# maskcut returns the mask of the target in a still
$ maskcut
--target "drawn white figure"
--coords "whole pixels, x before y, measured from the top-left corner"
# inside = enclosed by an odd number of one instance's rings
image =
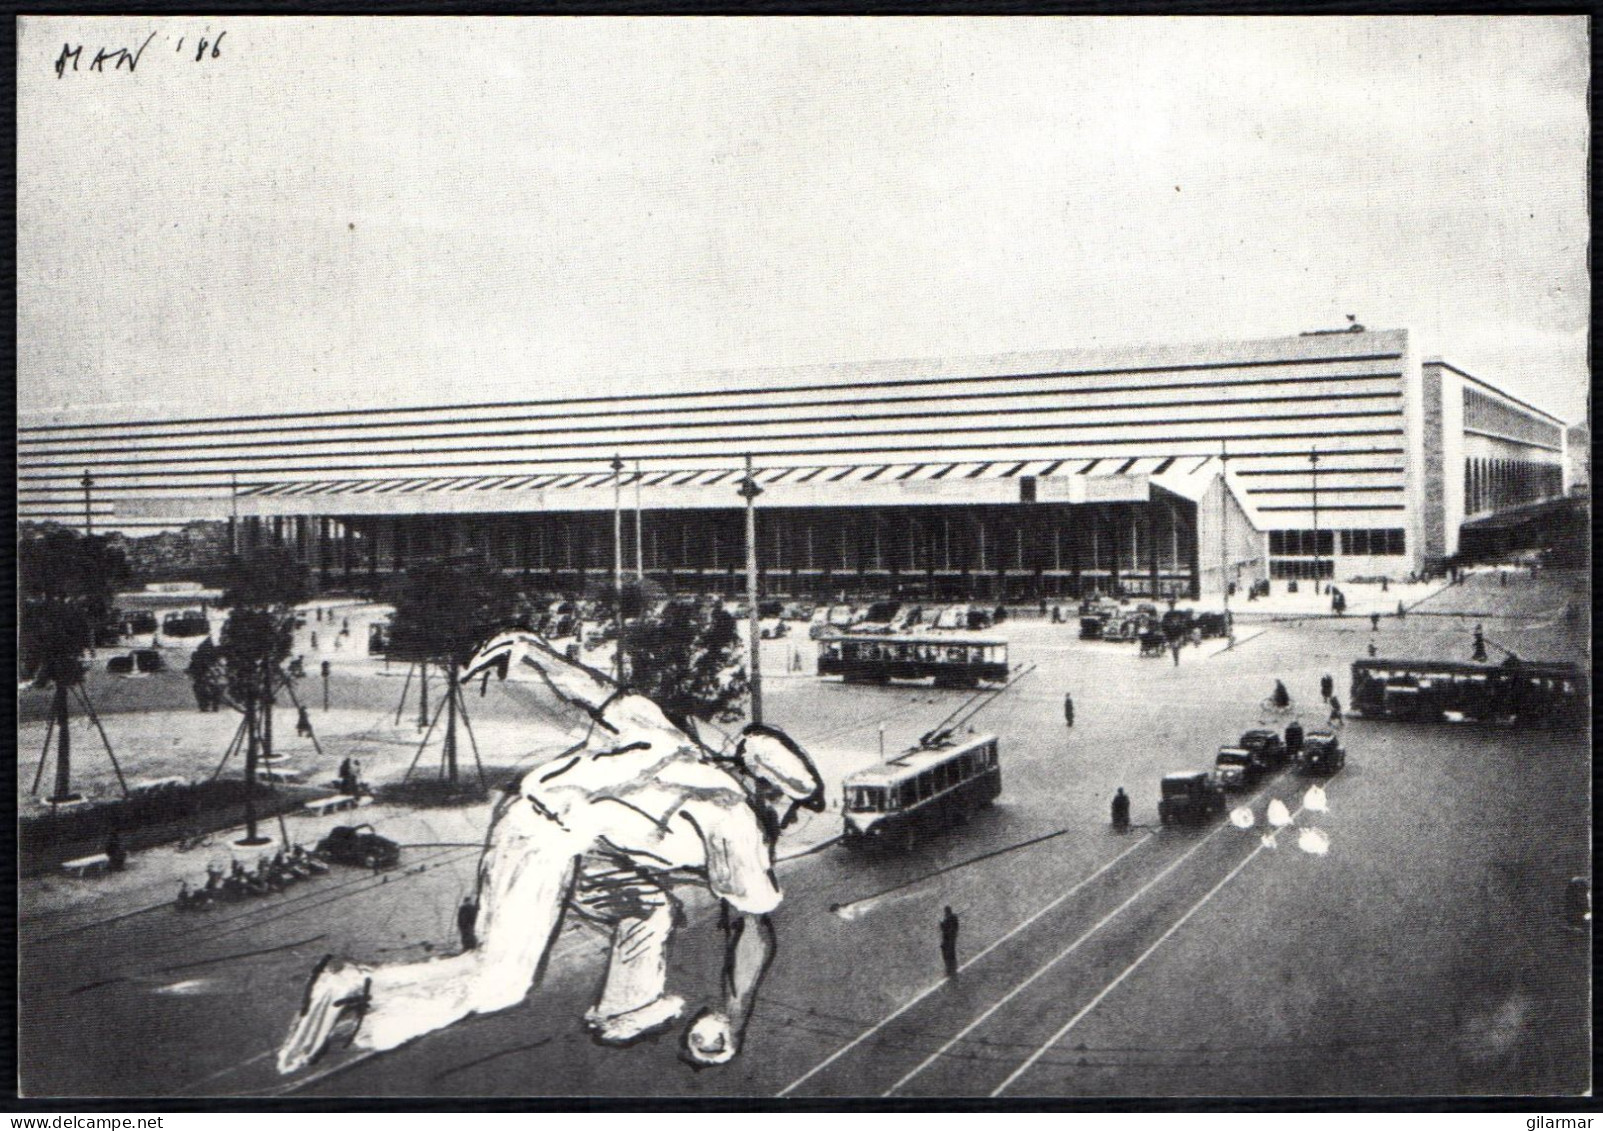
[[[654,702],[561,655],[534,634],[513,631],[490,640],[472,661],[462,679],[519,662],[532,666],[559,697],[587,712],[593,721],[585,740],[530,771],[495,807],[478,872],[477,948],[452,956],[405,964],[369,965],[325,957],[313,972],[299,1013],[278,1055],[280,1073],[298,1072],[321,1055],[343,1019],[355,1049],[388,1050],[468,1016],[509,1008],[526,997],[568,910],[611,931],[612,947],[600,998],[584,1018],[596,1041],[624,1045],[672,1027],[684,1010],[683,999],[666,993],[667,950],[679,908],[671,887],[682,882],[703,885],[727,905],[723,1007],[704,1010],[687,1029],[682,1056],[696,1067],[726,1063],[736,1055],[776,939],[770,916],[782,898],[773,871],[774,842],[799,808],[823,809],[823,785],[808,755],[784,733],[765,726],[747,726],[732,756],[721,756],[669,720]]]

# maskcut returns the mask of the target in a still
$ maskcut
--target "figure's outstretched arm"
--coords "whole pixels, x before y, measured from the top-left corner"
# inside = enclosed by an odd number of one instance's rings
[[[776,953],[777,939],[770,915],[735,912],[726,905],[724,911],[726,938],[726,953],[723,980],[724,1001],[722,1011],[707,1009],[697,1018],[686,1033],[684,1056],[693,1065],[701,1067],[726,1064],[737,1054],[756,999],[758,989]]]
[[[669,721],[655,703],[641,695],[629,693],[605,673],[561,654],[540,636],[523,630],[504,633],[487,642],[464,670],[463,682],[493,668],[505,673],[512,664],[520,663],[535,669],[557,697],[583,711],[620,741],[701,747],[697,739]]]

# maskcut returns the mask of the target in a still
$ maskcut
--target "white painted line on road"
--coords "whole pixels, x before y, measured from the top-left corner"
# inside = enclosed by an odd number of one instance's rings
[[[1016,1069],[989,1095],[993,1098],[997,1097],[1030,1068],[1052,1047],[1086,1016],[1152,954],[1187,922],[1190,918],[1264,850],[1266,843],[1260,842],[1254,849],[1169,928],[1148,948]],[[1306,807],[1301,805],[1291,816],[1291,824]]]
[[[884,1092],[882,1097],[890,1097],[899,1089],[948,1052],[1001,1008],[1143,896],[1148,891],[1183,863],[1223,829],[1234,826],[1222,822],[1111,912],[994,1003],[943,1045]]]
[[[1130,854],[1152,839],[1148,832],[1139,840],[993,942],[960,965],[959,972],[966,970],[1106,872]],[[778,1093],[775,1097],[784,1097],[947,983],[944,979],[929,986],[798,1078]]]

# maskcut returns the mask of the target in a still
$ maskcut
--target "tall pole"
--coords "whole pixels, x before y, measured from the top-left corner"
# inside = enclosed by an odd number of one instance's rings
[[[641,467],[637,458],[635,468],[635,554],[636,574],[642,595],[644,594],[644,576],[642,546]]]
[[[1227,463],[1228,459],[1227,442],[1221,440],[1220,524],[1221,562],[1221,581],[1224,610],[1228,615],[1230,590],[1228,538],[1227,532],[1228,514],[1228,504]]]
[[[84,496],[85,536],[92,536],[92,515],[91,504],[93,480],[87,468],[81,480]]]
[[[622,679],[623,631],[622,548],[621,513],[621,474],[624,464],[620,455],[616,455],[611,464],[614,482],[614,587],[616,633],[613,668],[615,678]]]
[[[1312,469],[1312,510],[1314,541],[1314,592],[1317,596],[1321,592],[1320,583],[1320,551],[1318,497],[1318,450],[1312,450],[1309,457]]]
[[[238,506],[238,489],[237,472],[231,472],[231,520],[230,527],[232,556],[238,557],[240,538]],[[326,567],[326,547],[324,543],[327,536],[326,524],[320,529],[319,550],[321,559]]]
[[[749,669],[751,689],[751,722],[760,725],[762,717],[760,655],[759,598],[755,509],[755,498],[763,492],[755,481],[752,468],[752,456],[748,453],[745,458],[746,474],[740,485],[739,492],[746,504],[746,545]]]

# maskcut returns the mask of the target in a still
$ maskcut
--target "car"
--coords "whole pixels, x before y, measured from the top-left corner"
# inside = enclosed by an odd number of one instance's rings
[[[1233,792],[1247,790],[1255,786],[1262,772],[1251,750],[1237,746],[1226,746],[1219,749],[1216,760],[1215,767],[1218,782],[1225,790]]]
[[[1335,735],[1330,732],[1318,731],[1307,734],[1298,761],[1298,772],[1305,775],[1331,775],[1342,769],[1345,763],[1345,752]]]
[[[400,846],[395,842],[376,833],[370,823],[356,826],[338,826],[319,842],[316,851],[332,862],[374,869],[390,867],[398,863],[400,855]]]
[[[1251,751],[1260,772],[1265,773],[1280,769],[1285,765],[1288,755],[1281,735],[1274,730],[1265,728],[1256,728],[1242,733],[1237,745]]]
[[[1160,786],[1159,818],[1162,825],[1199,825],[1223,815],[1227,806],[1224,791],[1213,775],[1206,771],[1188,771],[1168,774],[1162,780]]]
[[[1206,612],[1197,614],[1194,624],[1204,638],[1217,638],[1230,636],[1232,626],[1232,615],[1228,612]]]

